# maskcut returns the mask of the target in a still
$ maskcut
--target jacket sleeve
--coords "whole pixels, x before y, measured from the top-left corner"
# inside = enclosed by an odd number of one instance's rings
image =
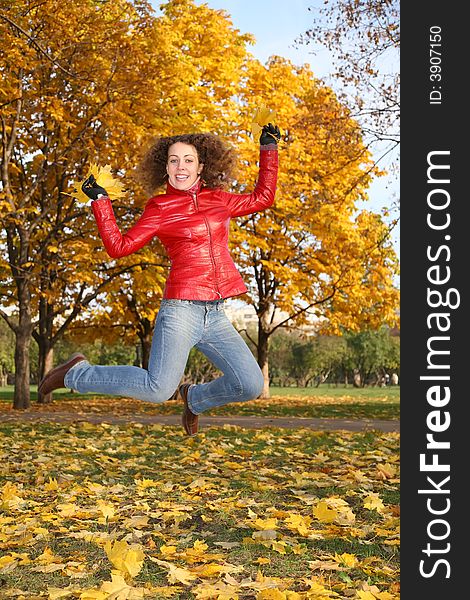
[[[117,225],[111,201],[108,197],[104,197],[92,202],[92,208],[97,224],[100,236],[110,257],[115,258],[119,258],[136,252],[151,240],[155,236],[158,229],[158,214],[155,207],[151,208],[147,206],[137,222],[124,234],[121,233]]]
[[[231,194],[227,192],[223,192],[231,217],[237,217],[253,213],[267,208],[273,204],[276,190],[278,170],[278,153],[276,144],[271,144],[265,147],[260,146],[259,176],[254,191],[248,194]]]

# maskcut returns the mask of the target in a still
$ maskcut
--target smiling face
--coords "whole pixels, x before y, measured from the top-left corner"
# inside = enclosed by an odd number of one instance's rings
[[[192,187],[197,180],[203,168],[203,164],[199,162],[196,148],[192,145],[181,142],[176,142],[169,147],[168,154],[167,171],[170,184],[175,188],[181,190],[186,190]]]

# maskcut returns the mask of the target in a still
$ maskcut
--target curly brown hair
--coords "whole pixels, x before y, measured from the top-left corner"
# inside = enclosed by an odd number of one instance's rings
[[[176,135],[169,137],[159,137],[153,140],[136,169],[136,176],[147,192],[151,194],[166,182],[167,174],[166,168],[168,159],[168,151],[171,145],[178,142],[192,145],[196,149],[199,161],[204,164],[201,177],[206,187],[219,188],[225,188],[233,181],[236,162],[236,153],[233,147],[224,142],[219,136],[209,133],[192,133]]]

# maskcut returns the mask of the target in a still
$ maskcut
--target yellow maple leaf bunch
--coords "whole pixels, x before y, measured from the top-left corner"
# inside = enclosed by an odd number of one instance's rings
[[[96,164],[91,164],[88,172],[85,178],[74,185],[73,192],[69,195],[75,198],[78,202],[87,203],[90,199],[82,190],[82,185],[87,178],[91,175],[94,176],[98,185],[106,189],[110,199],[116,199],[125,195],[124,189],[124,184],[113,176],[111,172],[111,166],[107,165],[100,167]]]
[[[251,128],[251,132],[254,140],[257,142],[261,133],[263,126],[270,123],[275,124],[276,119],[277,115],[275,110],[270,109],[263,104],[261,104],[255,111],[252,118]],[[281,133],[282,136],[282,130]]]

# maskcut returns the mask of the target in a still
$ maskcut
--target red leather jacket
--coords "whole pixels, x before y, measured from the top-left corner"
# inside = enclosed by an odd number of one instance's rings
[[[161,240],[171,261],[170,273],[164,291],[164,298],[195,300],[214,300],[244,294],[247,289],[227,249],[230,218],[251,214],[271,206],[275,196],[278,166],[277,148],[272,145],[260,149],[259,177],[253,193],[233,194],[217,188],[206,188],[199,182],[189,190],[177,190],[168,183],[166,193],[149,199],[139,220],[124,234],[120,232],[116,222],[110,199],[102,197],[92,202],[92,208],[102,240],[109,255],[115,259],[136,252],[156,236]]]

